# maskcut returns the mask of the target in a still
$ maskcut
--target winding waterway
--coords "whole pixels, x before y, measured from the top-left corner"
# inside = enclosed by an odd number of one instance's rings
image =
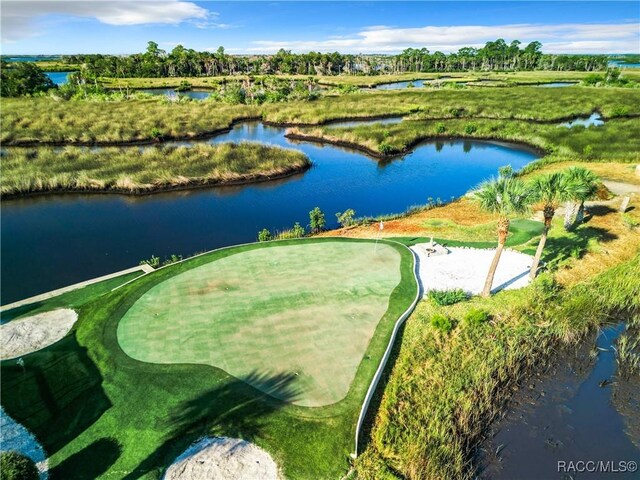
[[[50,195],[4,201],[1,222],[3,242],[1,246],[2,304],[128,267],[152,255],[163,257],[174,253],[188,255],[198,251],[255,240],[258,231],[266,227],[273,231],[291,227],[295,223],[308,224],[308,212],[317,205],[326,213],[329,227],[336,226],[335,213],[353,207],[358,217],[401,212],[413,205],[426,203],[429,198],[446,200],[460,196],[507,164],[519,169],[537,157],[537,153],[511,145],[477,141],[426,142],[402,158],[385,163],[376,161],[360,153],[333,146],[294,142],[285,138],[286,129],[250,122],[236,125],[230,132],[205,140],[214,143],[233,141],[254,141],[302,150],[313,161],[313,167],[305,173],[281,180],[243,186],[211,188],[140,196],[105,194],[88,194]],[[195,142],[171,142],[175,145],[188,145]]]

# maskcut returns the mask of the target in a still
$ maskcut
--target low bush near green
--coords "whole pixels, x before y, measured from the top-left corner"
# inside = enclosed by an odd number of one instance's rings
[[[263,242],[268,241],[272,239],[272,235],[270,231],[268,229],[264,228],[258,234],[258,240],[259,242]]]
[[[443,332],[448,333],[452,330],[454,326],[452,320],[446,316],[442,314],[436,313],[431,318],[431,325],[435,328]]]
[[[486,310],[473,308],[467,311],[464,317],[464,321],[466,325],[473,326],[481,325],[487,322],[490,318],[490,314]]]
[[[437,305],[444,306],[451,305],[468,299],[469,295],[465,291],[461,289],[455,289],[451,290],[443,290],[441,291],[433,290],[428,293],[428,297],[431,301]]]
[[[9,451],[0,453],[0,480],[39,480],[39,474],[35,464],[32,460],[15,451]]]

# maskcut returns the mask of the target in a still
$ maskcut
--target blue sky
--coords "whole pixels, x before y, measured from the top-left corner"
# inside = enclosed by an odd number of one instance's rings
[[[100,1],[66,1],[2,0],[2,54],[104,53],[122,54],[144,51],[147,40],[154,40],[168,51],[178,44],[198,50],[214,50],[222,44],[229,53],[270,53],[282,48],[298,51],[318,50],[357,53],[395,53],[407,47],[426,47],[431,51],[454,51],[463,46],[482,46],[486,41],[501,37],[508,41],[519,39],[525,43],[536,39],[543,43],[543,51],[551,53],[640,53],[640,2],[506,2],[269,2],[193,2],[184,0]]]

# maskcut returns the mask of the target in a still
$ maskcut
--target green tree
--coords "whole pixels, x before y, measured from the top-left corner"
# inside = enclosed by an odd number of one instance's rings
[[[268,229],[264,228],[258,234],[258,240],[259,242],[263,242],[268,241],[272,239],[272,235],[270,231]]]
[[[326,223],[325,216],[319,207],[315,207],[312,211],[309,212],[310,223],[310,227],[313,233],[317,233],[325,229]]]
[[[38,66],[31,62],[18,62],[9,67],[4,64],[0,70],[1,79],[0,82],[0,95],[3,97],[10,97],[34,94],[35,93],[44,92],[56,86],[51,80]]]
[[[486,279],[482,293],[483,297],[490,295],[496,270],[509,232],[510,216],[526,212],[531,202],[531,195],[525,184],[517,178],[511,177],[500,177],[483,183],[473,193],[474,198],[478,202],[481,209],[494,214],[498,216],[497,232],[498,238],[498,245]]]
[[[545,245],[555,212],[561,202],[568,198],[568,187],[567,178],[563,173],[558,172],[550,174],[541,175],[533,179],[530,186],[535,201],[543,203],[544,228],[535,254],[530,272],[531,281],[536,277],[539,263]]]
[[[597,176],[591,171],[582,167],[571,167],[566,170],[567,192],[567,199],[564,223],[564,228],[569,231],[573,229],[578,225],[582,223],[584,219],[584,202],[595,197],[598,190],[599,180]]]
[[[353,225],[354,223],[355,210],[351,209],[348,209],[343,212],[337,212],[336,217],[339,224],[343,227],[347,227]]]

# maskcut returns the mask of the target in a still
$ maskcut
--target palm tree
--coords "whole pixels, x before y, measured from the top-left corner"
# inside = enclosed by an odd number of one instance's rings
[[[563,201],[569,197],[569,188],[566,175],[557,171],[556,173],[541,175],[532,180],[530,187],[535,201],[543,203],[544,227],[536,252],[530,272],[530,279],[533,280],[536,276],[540,260],[554,216],[560,202]]]
[[[490,295],[496,270],[509,232],[510,220],[510,215],[524,213],[528,208],[531,202],[531,195],[525,184],[519,178],[502,176],[498,178],[490,180],[480,185],[473,195],[483,210],[498,215],[497,233],[498,237],[498,245],[486,279],[482,293],[483,297]]]
[[[564,224],[565,230],[571,230],[583,221],[584,217],[584,202],[594,197],[598,190],[598,177],[591,171],[582,167],[571,167],[566,170],[566,177],[568,191]]]

